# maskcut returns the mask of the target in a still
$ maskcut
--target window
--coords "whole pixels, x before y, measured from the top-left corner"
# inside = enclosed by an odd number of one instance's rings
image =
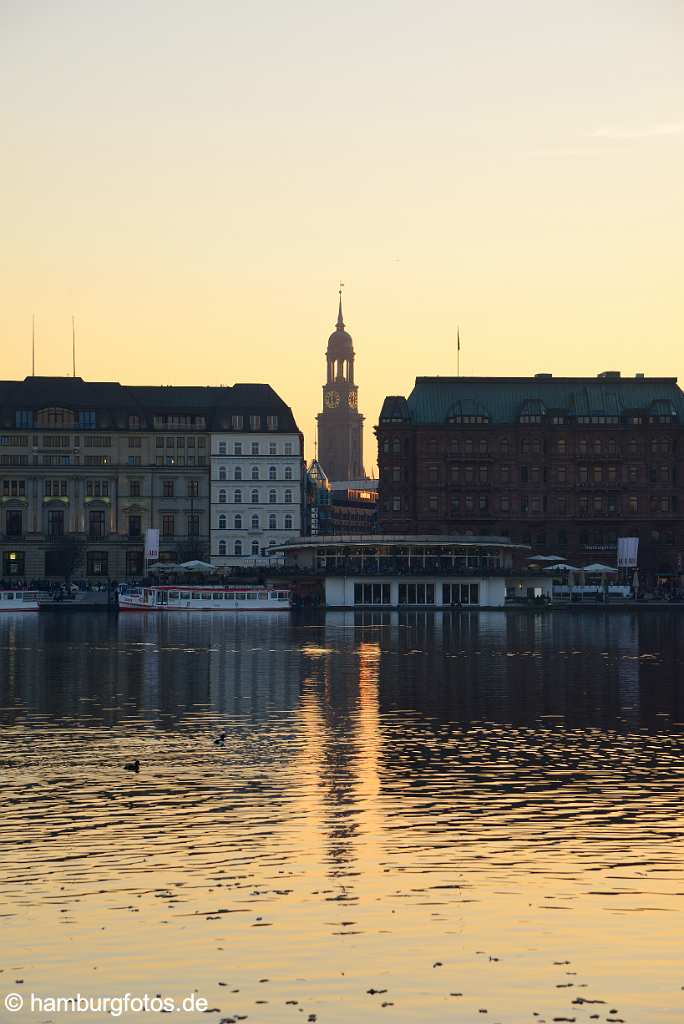
[[[60,537],[64,535],[64,511],[60,509],[55,510],[51,509],[48,512],[48,536],[53,537]]]
[[[512,474],[511,473],[511,465],[502,465],[500,468],[500,479],[502,483],[510,483]]]
[[[273,481],[277,479],[276,466],[270,466],[268,472],[268,479]]]
[[[76,425],[76,420],[72,410],[59,407],[50,407],[39,410],[36,416],[36,425],[39,427],[46,427],[50,428],[67,426],[72,427]]]
[[[23,533],[23,515],[21,511],[13,510],[8,510],[6,514],[6,537],[21,537]]]
[[[275,504],[276,502],[276,491],[275,489],[271,489],[270,491],[269,489],[269,504]]]
[[[195,479],[191,479],[187,481],[187,496],[193,498],[199,497],[199,480]]]
[[[110,464],[110,456],[106,455],[85,455],[83,460],[85,465],[106,465]],[[69,456],[44,456],[44,461],[49,458],[53,460],[59,460],[63,463],[69,463]]]
[[[567,497],[560,497],[556,499],[556,503],[557,511],[559,515],[567,515]]]
[[[52,497],[67,496],[67,480],[44,480],[44,495],[47,497]]]
[[[354,605],[389,605],[391,602],[389,583],[354,583]]]
[[[196,513],[190,513],[187,517],[187,535],[190,537],[195,537],[199,536],[199,515]]]
[[[556,441],[556,450],[557,454],[561,455],[565,455],[567,452],[567,442],[565,438],[561,438]]]
[[[259,493],[258,489],[253,489],[251,492],[251,504],[259,504]]]
[[[98,577],[108,576],[108,556],[107,552],[90,551],[87,555],[87,575]]]
[[[177,437],[176,442],[176,447],[180,449],[185,448],[185,438],[183,437]]]
[[[66,448],[70,447],[70,435],[44,435],[42,438],[42,447],[61,448]]]
[[[602,466],[598,465],[594,465],[592,468],[592,480],[594,483],[598,483],[602,482],[603,478],[603,470]]]
[[[278,415],[267,415],[267,428],[270,432],[278,429]]]
[[[252,515],[251,520],[251,530],[259,530],[259,515]]]
[[[236,466],[234,470],[234,478],[237,482],[242,480],[242,469],[240,466]]]
[[[249,416],[250,429],[254,431],[261,429],[261,419],[260,415],[253,414]]]
[[[260,453],[260,449],[259,442],[257,441],[251,443],[251,454],[254,456],[258,456]]]
[[[173,537],[175,534],[175,518],[173,514],[167,514],[162,515],[162,537]]]
[[[259,556],[259,541],[253,540],[251,546],[251,552],[253,556]]]
[[[138,437],[128,437],[128,448],[141,448],[142,442],[142,438]]]
[[[126,551],[126,577],[140,576],[143,575],[144,569],[144,556],[142,551]]]
[[[453,583],[451,584],[443,584],[442,599],[444,605],[461,604],[479,604],[479,584],[466,584]]]
[[[242,541],[237,539],[234,543],[234,552],[235,556],[242,556]]]
[[[219,456],[220,455],[226,455],[226,442],[224,441],[220,441],[218,447]]]
[[[589,474],[588,467],[585,465],[580,465],[578,468],[578,481],[581,483],[588,483]]]
[[[86,496],[91,497],[109,497],[109,481],[107,480],[90,479],[86,481]]]
[[[221,540],[218,546],[218,550],[219,556],[226,556],[226,544],[225,540]]]
[[[88,516],[88,534],[90,539],[100,539],[104,537],[106,529],[105,520],[105,510],[91,509]]]
[[[242,454],[242,443],[240,442],[235,442],[234,445],[234,455],[239,456],[243,455]]]
[[[627,501],[627,508],[629,513],[638,513],[638,496],[628,496]]]
[[[219,480],[221,481],[225,481],[227,477],[226,467],[225,466],[221,466],[219,470]]]
[[[96,415],[95,411],[79,411],[78,424],[80,429],[96,429]]]
[[[286,514],[284,521],[284,527],[287,531],[293,529],[293,518],[291,514]]]
[[[292,467],[288,466],[285,468],[284,475],[284,479],[287,480],[292,480],[293,478],[293,474]]]
[[[268,454],[271,456],[275,456],[277,453],[277,443],[272,441],[270,442],[269,443],[269,450]]]
[[[488,511],[488,497],[485,495],[480,495],[478,501],[479,511],[484,512]]]
[[[167,448],[172,449],[170,448],[175,448],[175,440],[173,437],[167,436],[165,441],[166,447]]]
[[[28,435],[0,435],[0,446],[28,447]]]
[[[506,495],[502,495],[500,498],[500,510],[503,512],[509,512],[511,507],[510,502],[510,496]]]
[[[29,410],[17,410],[15,414],[15,426],[19,428],[32,427],[33,425],[33,412]]]
[[[270,513],[268,521],[268,530],[275,530],[277,527],[276,515]]]
[[[236,505],[242,503],[242,492],[239,488],[234,491],[234,498],[233,500]]]
[[[401,468],[396,466],[391,469],[393,483],[394,482],[401,482]],[[458,466],[451,467],[452,471],[452,481],[454,476],[454,472],[458,473]]]
[[[160,436],[157,436],[155,440],[155,447],[158,448],[163,448],[164,446],[164,438]]]
[[[434,495],[428,496],[427,506],[428,510],[437,512],[439,508],[439,504],[438,497]]]
[[[613,483],[617,482],[618,477],[617,472],[617,466],[613,465],[609,465],[607,468],[607,479],[609,483]]]
[[[284,501],[287,505],[288,504],[292,503],[292,492],[289,488],[285,490]]]
[[[284,454],[287,456],[291,456],[293,453],[293,446],[292,442],[285,442],[284,447]]]
[[[219,491],[218,497],[219,503],[226,503],[226,491],[222,489],[222,490]]]
[[[259,480],[259,470],[258,466],[252,466],[251,469],[251,479],[254,480]]]
[[[434,584],[424,583],[399,583],[399,605],[433,605],[435,602],[435,589]]]
[[[142,520],[140,515],[135,514],[133,515],[129,515],[128,522],[128,534],[130,538],[139,537],[142,535]]]
[[[97,434],[95,435],[89,435],[83,438],[83,447],[111,447],[112,442],[111,435],[105,435]]]
[[[401,498],[396,496],[392,498],[392,511],[396,512],[401,511]]]
[[[237,513],[234,517],[234,529],[238,530],[242,530],[242,515]]]
[[[127,461],[128,465],[141,465],[141,456],[137,456],[129,455]]]
[[[4,497],[24,497],[26,493],[26,484],[25,480],[8,480],[6,479],[2,481],[2,492]]]

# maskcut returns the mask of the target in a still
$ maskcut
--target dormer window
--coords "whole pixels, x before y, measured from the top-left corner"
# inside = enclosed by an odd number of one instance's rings
[[[76,424],[76,419],[72,410],[60,407],[50,407],[39,410],[36,416],[36,425],[43,428],[60,427],[74,427]]]

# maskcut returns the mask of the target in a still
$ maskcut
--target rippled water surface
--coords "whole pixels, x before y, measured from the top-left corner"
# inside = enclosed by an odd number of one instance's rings
[[[684,1020],[684,757],[683,612],[469,613],[294,618],[287,615],[0,615],[0,758],[2,817],[0,836],[0,993],[112,996],[128,993],[205,998],[214,1016],[188,1012],[182,1019],[262,1022],[426,1022],[621,1021],[637,1024]],[[53,1021],[113,1019],[87,1014],[32,1013],[26,1009],[0,1019]],[[122,769],[134,757],[142,762],[139,775]],[[227,731],[224,747],[213,743],[221,728]]]

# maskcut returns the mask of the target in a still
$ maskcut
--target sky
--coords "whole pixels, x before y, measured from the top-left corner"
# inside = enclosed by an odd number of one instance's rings
[[[367,469],[376,463],[373,430],[385,394],[408,394],[417,375],[456,374],[456,329],[460,329],[462,375],[593,374],[606,370],[684,376],[684,60],[684,7],[679,0],[519,0],[333,3],[211,0],[49,0],[0,0],[0,336],[4,378],[22,378],[31,372],[31,317],[36,314],[37,374],[71,373],[71,316],[77,320],[77,373],[87,379],[166,384],[269,383],[292,406],[312,457],[315,415],[321,409],[325,346],[336,319],[338,282],[343,281],[345,320],[354,340]]]

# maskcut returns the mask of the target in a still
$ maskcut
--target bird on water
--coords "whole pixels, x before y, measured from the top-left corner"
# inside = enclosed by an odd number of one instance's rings
[[[137,758],[135,761],[129,762],[124,765],[124,770],[133,772],[138,773],[140,769],[140,762]]]
[[[213,741],[215,745],[219,745],[224,746],[228,734],[224,729],[217,738]]]

